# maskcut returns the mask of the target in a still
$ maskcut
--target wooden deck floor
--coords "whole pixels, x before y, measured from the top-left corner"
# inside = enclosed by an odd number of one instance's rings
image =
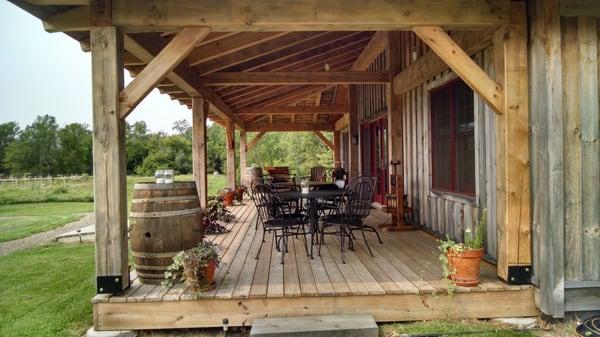
[[[347,263],[343,265],[336,239],[329,237],[322,249],[322,256],[309,259],[304,250],[302,239],[292,240],[284,264],[280,264],[280,254],[274,249],[271,237],[267,235],[265,243],[258,259],[254,258],[258,250],[261,231],[256,231],[254,224],[256,211],[249,201],[242,206],[231,207],[237,219],[228,225],[230,232],[208,238],[220,245],[223,262],[217,272],[215,288],[196,297],[186,291],[180,283],[170,288],[140,284],[136,279],[126,292],[117,296],[98,295],[93,299],[96,329],[141,329],[221,326],[223,318],[229,319],[229,325],[250,325],[252,320],[259,317],[346,313],[372,313],[378,321],[394,321],[442,318],[474,318],[536,315],[532,287],[508,285],[497,278],[495,267],[488,263],[482,263],[481,284],[472,288],[458,287],[456,295],[448,296],[439,263],[435,239],[423,231],[381,233],[384,244],[379,244],[373,235],[369,242],[375,257],[370,256],[361,240],[356,240],[354,252],[346,252]],[[373,226],[385,222],[387,215],[375,210],[367,220]]]

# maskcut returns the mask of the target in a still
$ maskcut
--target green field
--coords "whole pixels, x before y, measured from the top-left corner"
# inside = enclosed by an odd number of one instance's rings
[[[67,223],[80,219],[83,213],[93,212],[93,182],[91,178],[77,181],[56,181],[52,183],[37,181],[18,182],[18,184],[4,183],[0,185],[0,242],[8,241],[23,238],[33,234],[60,227]],[[216,176],[209,175],[208,180],[209,195],[215,195],[225,187],[226,179],[223,175]],[[151,177],[139,177],[131,176],[127,178],[128,200],[128,205],[130,204],[134,183],[153,180]],[[176,176],[178,181],[192,180],[192,176]]]
[[[18,252],[5,256],[0,256],[0,337],[19,337],[34,336],[39,337],[62,336],[82,336],[83,332],[92,324],[92,307],[90,301],[95,292],[94,257],[94,244],[80,244],[76,245],[51,245]]]
[[[26,237],[32,234],[49,230],[59,227],[65,224],[79,219],[83,213],[94,211],[92,202],[46,202],[44,203],[5,205],[0,205],[0,242],[8,241]]]

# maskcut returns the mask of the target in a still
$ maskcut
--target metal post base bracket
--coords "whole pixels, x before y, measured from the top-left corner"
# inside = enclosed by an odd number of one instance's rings
[[[123,281],[121,275],[106,275],[104,276],[97,276],[97,294],[118,294],[123,292]]]
[[[508,282],[512,284],[531,284],[532,270],[531,266],[508,266]]]

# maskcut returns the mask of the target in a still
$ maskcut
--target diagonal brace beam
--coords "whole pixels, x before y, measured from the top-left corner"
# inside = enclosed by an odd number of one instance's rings
[[[190,53],[194,46],[208,35],[210,29],[204,28],[184,28],[161,50],[129,85],[121,91],[120,95],[121,107],[121,119],[126,118],[148,93]]]
[[[423,40],[464,82],[476,92],[499,114],[504,114],[504,88],[488,76],[448,34],[439,26],[414,26],[413,30],[417,36]]]
[[[246,146],[247,151],[251,150],[266,133],[266,132],[262,131],[264,132],[259,132]]]
[[[314,131],[314,134],[319,138],[320,138],[323,143],[329,148],[333,151],[334,151],[334,146],[332,142],[320,131]]]

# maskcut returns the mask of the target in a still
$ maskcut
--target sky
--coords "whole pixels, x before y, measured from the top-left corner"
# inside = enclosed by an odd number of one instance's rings
[[[91,72],[91,54],[82,51],[78,42],[62,33],[46,33],[40,20],[6,1],[0,1],[0,69],[0,123],[15,121],[23,127],[35,120],[36,116],[47,114],[55,116],[60,126],[75,122],[88,124],[91,128],[92,116]],[[191,111],[154,89],[136,108],[127,119],[128,123],[144,120],[150,130],[172,133],[173,121],[186,119],[191,122]],[[125,83],[131,81],[128,72],[125,72]]]

